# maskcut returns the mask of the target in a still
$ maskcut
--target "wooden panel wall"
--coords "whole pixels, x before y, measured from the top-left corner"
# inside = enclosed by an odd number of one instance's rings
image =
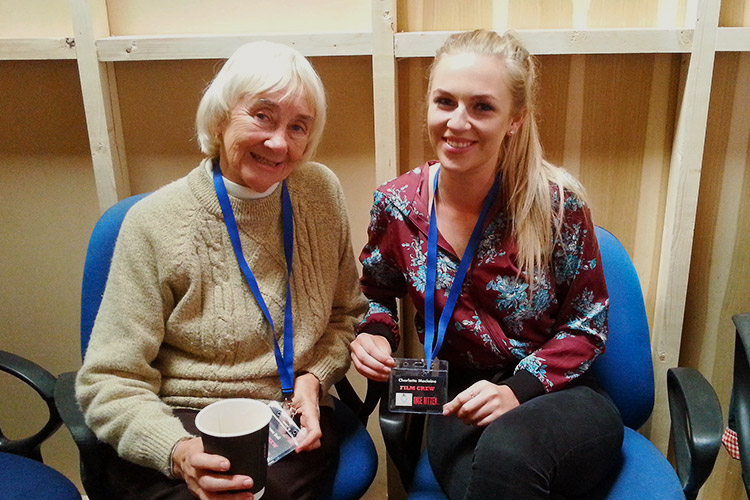
[[[313,58],[330,94],[330,119],[318,159],[332,167],[342,181],[350,213],[355,253],[362,247],[374,186],[433,157],[424,132],[426,77],[434,48],[422,49],[443,31],[480,28],[525,30],[540,54],[539,121],[547,158],[573,172],[587,188],[597,223],[612,230],[625,244],[640,275],[652,328],[659,396],[652,428],[643,431],[666,451],[668,415],[663,397],[665,369],[678,363],[698,367],[715,385],[725,409],[728,403],[734,335],[730,315],[750,308],[745,286],[750,276],[750,243],[750,193],[750,0],[325,0],[324,4],[302,0],[217,0],[208,4],[199,0],[7,0],[0,2],[0,106],[4,133],[0,141],[0,204],[5,215],[0,230],[5,294],[0,303],[2,345],[42,362],[55,372],[77,368],[77,317],[80,268],[88,233],[99,211],[127,193],[149,191],[184,174],[200,157],[192,136],[194,110],[201,91],[220,63],[238,44],[257,36],[295,45]],[[701,498],[741,498],[738,468],[722,454]],[[73,452],[53,442],[52,464],[77,479]],[[384,497],[384,459],[371,499]],[[399,37],[404,32],[425,32],[422,38]],[[43,221],[35,239],[27,229]],[[417,356],[422,348],[414,343],[406,349]],[[370,431],[379,442],[378,426],[371,421]],[[68,237],[57,244],[62,227]],[[35,200],[29,212],[23,202]]]
[[[750,54],[726,53],[717,58],[701,184],[684,325],[681,358],[683,364],[697,368],[711,380],[720,398],[726,416],[731,392],[735,334],[731,315],[750,311],[748,284],[750,280],[750,166],[750,118],[747,111],[750,107]],[[742,491],[740,466],[722,451],[715,471],[704,490],[702,498],[742,498],[738,492]]]

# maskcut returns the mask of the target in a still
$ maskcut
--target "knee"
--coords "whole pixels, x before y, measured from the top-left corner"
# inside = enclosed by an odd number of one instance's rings
[[[484,473],[516,478],[524,477],[528,479],[544,475],[544,471],[550,469],[544,464],[545,446],[540,441],[538,434],[526,425],[521,425],[511,421],[496,421],[489,425],[481,437],[475,449],[473,463],[474,469]]]

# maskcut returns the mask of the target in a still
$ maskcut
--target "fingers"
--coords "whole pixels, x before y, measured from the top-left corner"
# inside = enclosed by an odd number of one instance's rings
[[[297,413],[300,417],[300,421],[301,433],[297,436],[298,444],[296,451],[299,452],[315,449],[320,447],[320,440],[322,436],[322,432],[320,428],[320,411],[317,398],[305,397],[305,395],[296,392],[293,401],[297,407]]]
[[[302,428],[300,433],[298,436],[299,443],[295,451],[298,452],[314,450],[321,446],[322,433],[318,421],[313,422],[307,421],[309,422],[302,422]]]
[[[504,385],[498,386],[482,379],[461,392],[452,400],[443,407],[443,415],[454,414],[467,425],[485,426],[512,409],[518,406],[519,402],[510,388]]]
[[[204,474],[198,478],[197,482],[201,490],[211,498],[213,493],[220,493],[222,500],[228,497],[227,493],[231,493],[234,490],[250,489],[253,485],[253,481],[250,477],[242,475],[238,475]],[[237,492],[237,498],[247,498],[247,492]]]
[[[225,474],[231,464],[223,456],[208,454],[201,451],[190,454],[181,469],[183,478],[191,492],[202,499],[209,500],[218,499],[223,500],[230,499],[253,499],[252,493],[242,492],[236,490],[247,490],[253,486],[253,479],[244,475],[229,475]]]
[[[322,432],[320,428],[319,415],[319,410],[316,406],[315,411],[305,411],[304,407],[301,410],[300,422],[302,430],[299,437],[299,443],[296,449],[297,452],[312,450],[320,447],[320,440],[322,436]]]
[[[350,345],[351,357],[353,363],[358,372],[367,378],[379,381],[384,381],[388,379],[391,369],[395,364],[389,342],[385,337],[364,333],[360,333]]]
[[[457,414],[461,418],[458,414],[460,411],[466,414],[467,410],[466,405],[469,405],[476,397],[479,393],[480,389],[476,387],[476,383],[465,390],[459,393],[455,398],[444,405],[443,410],[443,415]],[[469,409],[478,407],[475,400],[474,403]]]

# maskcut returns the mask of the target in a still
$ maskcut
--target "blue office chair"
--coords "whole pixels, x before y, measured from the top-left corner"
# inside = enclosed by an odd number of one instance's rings
[[[598,227],[596,233],[600,248],[605,277],[610,296],[609,335],[606,354],[599,357],[592,368],[599,381],[611,396],[619,409],[626,425],[620,467],[614,475],[586,496],[584,500],[693,500],[712,469],[720,444],[722,426],[719,402],[711,386],[697,371],[686,368],[671,369],[668,374],[670,409],[676,449],[677,473],[658,449],[637,431],[651,415],[654,399],[654,382],[648,323],[640,284],[630,258],[620,243],[610,232]],[[388,452],[399,470],[410,500],[447,500],[432,471],[426,452],[421,451],[424,416],[388,412],[386,403],[380,405],[380,422]]]
[[[335,400],[335,418],[340,441],[340,460],[336,469],[328,475],[322,498],[328,500],[356,500],[363,496],[374,479],[377,469],[377,453],[371,438],[365,428],[368,417],[376,405],[371,403],[364,404],[346,378],[335,385],[339,398]],[[148,194],[140,194],[121,200],[103,214],[92,232],[84,265],[81,314],[81,353],[85,354],[104,290],[117,236],[126,213],[135,203]],[[78,446],[81,462],[81,476],[84,487],[91,500],[111,500],[115,498],[104,481],[105,461],[114,454],[111,447],[97,440],[93,433],[86,425],[81,411],[75,399],[74,389],[75,373],[60,374],[55,396],[60,414]]]
[[[32,435],[16,439],[9,439],[0,430],[0,495],[0,499],[21,499],[26,500],[41,499],[80,500],[81,496],[74,484],[59,472],[43,463],[40,447],[42,443],[60,427],[61,421],[53,400],[53,394],[56,378],[45,369],[33,362],[20,356],[4,351],[0,351],[0,370],[18,378],[36,391],[46,404],[49,414],[46,422],[41,429]]]

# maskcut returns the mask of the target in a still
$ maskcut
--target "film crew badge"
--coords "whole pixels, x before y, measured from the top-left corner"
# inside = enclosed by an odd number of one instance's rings
[[[447,402],[447,391],[448,373],[446,361],[436,359],[432,364],[431,368],[427,369],[425,359],[395,358],[396,365],[391,371],[389,382],[389,410],[394,412],[411,413],[441,414],[443,405]]]

